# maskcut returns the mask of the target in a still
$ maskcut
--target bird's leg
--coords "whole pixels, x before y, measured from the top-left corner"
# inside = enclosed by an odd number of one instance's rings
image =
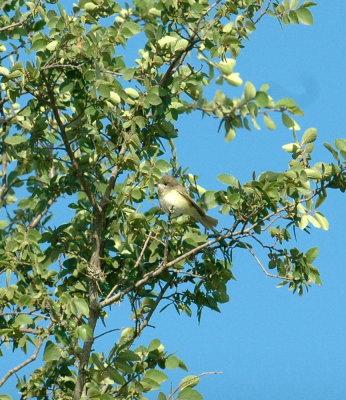
[[[167,220],[168,225],[171,225],[171,216],[174,210],[174,206],[172,205],[169,209],[168,218],[168,222]]]

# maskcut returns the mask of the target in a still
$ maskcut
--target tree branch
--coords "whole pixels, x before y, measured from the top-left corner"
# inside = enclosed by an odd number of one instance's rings
[[[8,371],[4,377],[0,380],[0,387],[14,374],[27,365],[32,362],[36,359],[44,341],[44,339],[40,338],[39,337],[38,342],[35,351],[32,356],[20,364]]]
[[[165,86],[168,81],[176,71],[183,62],[186,56],[193,48],[198,42],[202,40],[202,39],[198,37],[200,23],[207,14],[221,2],[221,0],[218,0],[208,8],[201,16],[196,23],[194,31],[191,37],[189,38],[187,47],[178,54],[171,63],[169,67],[164,75],[161,79],[159,83],[160,86]]]
[[[76,172],[82,186],[91,204],[96,212],[100,212],[100,206],[96,201],[95,197],[92,192],[90,186],[87,182],[83,173],[75,157],[71,147],[66,133],[65,126],[62,121],[60,117],[59,109],[56,104],[55,99],[54,93],[47,78],[42,71],[42,77],[45,82],[47,89],[48,94],[50,101],[50,105],[52,109],[54,116],[59,127],[60,133],[67,153],[71,161],[73,167]]]
[[[10,30],[16,27],[23,25],[36,11],[37,7],[41,4],[41,0],[38,0],[36,4],[34,9],[33,9],[31,14],[30,14],[25,18],[24,19],[12,24],[6,26],[0,27],[0,32],[7,30]]]
[[[6,145],[3,141],[2,150],[2,183],[0,189],[0,203],[1,205],[3,201],[3,197],[7,188],[7,160]]]
[[[245,243],[243,243],[243,244],[254,258],[259,265],[266,276],[279,279],[288,281],[292,281],[293,279],[286,276],[282,276],[274,274],[269,273],[265,268],[253,250]]]
[[[48,200],[47,205],[43,211],[34,218],[28,226],[27,229],[29,230],[34,228],[38,225],[40,221],[43,217],[49,210],[51,206],[56,200],[58,196],[56,195],[55,195],[50,199]]]
[[[274,216],[295,206],[296,203],[304,202],[315,197],[318,191],[315,191],[312,195],[307,198],[301,199],[294,204],[289,204],[269,214],[257,221],[247,228],[239,231],[222,234],[211,240],[204,243],[177,257],[172,261],[165,263],[161,262],[157,269],[151,271],[146,274],[138,281],[134,284],[120,292],[100,302],[102,308],[113,303],[121,300],[127,293],[144,285],[151,279],[158,276],[167,269],[185,259],[198,254],[206,248],[210,247],[216,243],[226,239],[230,239],[240,235],[245,236],[250,234],[252,230],[262,223],[268,220]],[[281,277],[281,279],[286,279],[286,277]]]
[[[95,328],[100,314],[100,309],[98,301],[98,295],[97,286],[96,282],[92,278],[89,281],[90,313],[88,322],[91,332],[91,336],[89,336],[85,339],[81,354],[79,358],[78,367],[77,379],[74,391],[74,399],[76,400],[80,399],[85,388],[86,381],[87,375],[87,368],[92,347],[93,343],[95,339],[93,335],[94,335]]]
[[[123,157],[127,150],[129,141],[131,140],[132,134],[130,133],[127,139],[125,139],[121,147],[120,151],[118,155],[118,161],[116,165],[114,167],[110,177],[109,180],[108,184],[103,197],[101,200],[100,204],[100,208],[104,211],[105,211],[107,206],[108,206],[109,201],[111,192],[113,189],[118,176],[120,172],[120,159]]]
[[[148,326],[150,320],[153,314],[163,297],[166,291],[170,286],[171,284],[171,280],[169,280],[164,286],[161,290],[160,294],[157,297],[153,306],[154,307],[151,307],[150,311],[147,315],[143,322],[141,324],[136,333],[136,336],[138,336],[143,330],[146,326]]]

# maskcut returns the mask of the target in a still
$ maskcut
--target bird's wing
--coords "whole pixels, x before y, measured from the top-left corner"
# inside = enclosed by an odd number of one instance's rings
[[[194,207],[201,217],[203,217],[206,215],[205,213],[196,203],[189,195],[187,190],[185,187],[181,186],[178,190],[181,195],[191,203],[193,207]]]

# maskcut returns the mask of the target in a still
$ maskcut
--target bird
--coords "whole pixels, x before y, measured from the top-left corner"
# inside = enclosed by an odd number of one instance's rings
[[[189,215],[199,222],[207,229],[211,229],[216,227],[218,223],[218,220],[206,214],[189,195],[187,190],[184,186],[180,185],[174,177],[170,175],[165,175],[159,180],[157,189],[158,197],[161,207],[166,214],[174,216]]]

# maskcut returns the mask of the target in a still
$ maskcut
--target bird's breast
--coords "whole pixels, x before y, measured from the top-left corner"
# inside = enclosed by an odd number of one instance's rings
[[[160,200],[161,205],[164,211],[164,212],[169,213],[176,216],[184,214],[189,214],[188,210],[192,207],[189,201],[175,190],[170,190],[170,191],[164,194]]]

